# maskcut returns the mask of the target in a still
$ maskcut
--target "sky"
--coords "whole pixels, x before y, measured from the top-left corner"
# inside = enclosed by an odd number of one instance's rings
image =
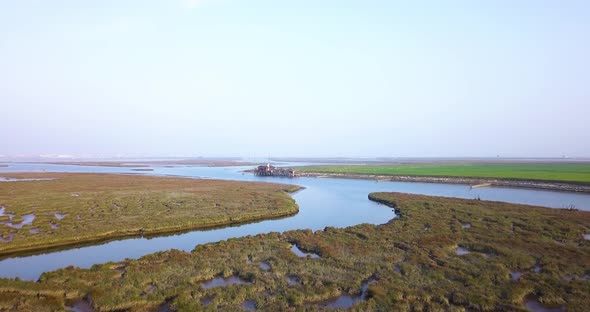
[[[418,157],[590,157],[590,1],[510,0],[481,1],[307,0],[290,1],[270,0],[51,0],[0,0],[0,155],[181,156]]]

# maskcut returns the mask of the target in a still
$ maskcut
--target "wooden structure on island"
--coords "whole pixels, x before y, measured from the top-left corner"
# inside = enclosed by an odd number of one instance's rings
[[[273,166],[269,163],[266,164],[268,165],[262,165],[257,167],[254,171],[255,175],[260,176],[271,176],[284,177],[288,177],[292,178],[296,176],[296,174],[295,170],[291,168],[277,167]]]

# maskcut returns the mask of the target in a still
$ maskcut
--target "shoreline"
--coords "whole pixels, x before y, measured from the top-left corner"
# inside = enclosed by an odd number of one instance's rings
[[[192,222],[170,222],[164,226],[154,225],[149,222],[135,225],[125,228],[106,228],[96,233],[87,233],[83,235],[49,237],[31,242],[10,242],[6,244],[0,244],[0,260],[31,255],[42,254],[47,251],[68,249],[80,246],[98,245],[103,242],[122,240],[128,238],[149,238],[193,231],[202,231],[288,217],[295,215],[299,212],[299,206],[293,197],[294,194],[305,188],[295,185],[277,185],[271,194],[266,185],[261,191],[266,191],[270,199],[280,199],[274,209],[270,210],[255,209],[248,213],[241,211],[237,214],[211,215],[206,219],[196,219]],[[115,183],[123,183],[125,177],[134,178],[138,176],[127,174],[47,173],[10,173],[5,176],[20,178],[26,178],[30,176],[54,176],[53,182],[63,182],[68,188],[72,182],[82,183],[81,191],[86,192],[85,186],[95,182],[92,178],[116,177]],[[213,180],[194,180],[199,184],[189,186],[202,189],[204,184],[210,185],[205,188],[215,193],[215,186],[209,183],[223,183],[223,185],[238,185],[241,189],[246,185],[254,185],[248,189],[256,191],[256,184],[265,185],[258,182],[244,182]],[[135,183],[143,183],[148,188],[152,186],[154,179],[161,179],[159,183],[170,182],[182,189],[187,188],[186,183],[191,183],[190,179],[172,178],[162,178],[147,176],[140,176],[140,180]],[[69,193],[80,190],[61,187],[57,191],[49,189],[50,194],[57,192],[66,194],[66,199],[70,199]],[[17,234],[21,231],[26,231],[30,228],[11,229],[10,233]],[[18,213],[29,213],[27,209]],[[103,190],[108,195],[109,190]],[[25,187],[19,183],[18,187]],[[2,197],[0,203],[3,207]],[[70,180],[77,177],[78,180]],[[99,188],[103,184],[97,184]],[[171,189],[168,185],[165,189]],[[9,233],[8,230],[2,233]],[[44,213],[35,211],[35,213]]]
[[[252,218],[246,218],[238,220],[230,220],[227,222],[221,222],[182,227],[178,228],[166,228],[154,230],[147,230],[135,229],[123,232],[119,232],[115,234],[111,233],[95,236],[87,239],[83,239],[72,241],[62,241],[54,244],[30,246],[17,249],[0,251],[0,261],[13,258],[17,258],[44,254],[47,252],[55,252],[74,248],[92,246],[105,242],[136,238],[153,238],[163,236],[173,235],[187,232],[218,229],[262,221],[281,219],[295,215],[299,212],[299,208],[296,204],[296,210],[290,211],[264,216],[256,216]]]
[[[434,183],[461,184],[476,186],[485,184],[491,187],[500,187],[521,188],[547,190],[565,192],[590,193],[590,185],[571,182],[533,180],[526,180],[490,178],[451,177],[443,176],[419,176],[397,175],[377,175],[363,174],[341,173],[328,173],[306,172],[297,171],[297,177],[328,178],[354,179],[382,181],[405,182]]]

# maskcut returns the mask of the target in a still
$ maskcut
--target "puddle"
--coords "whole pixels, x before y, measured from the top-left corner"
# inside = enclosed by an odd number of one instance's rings
[[[28,231],[32,234],[36,234],[40,232],[39,228],[32,228],[34,229],[31,229]]]
[[[2,236],[0,236],[0,242],[3,243],[11,242],[13,239],[15,234],[12,233],[6,238]]]
[[[288,276],[287,277],[287,284],[290,286],[296,286],[300,284],[300,278],[294,275],[290,275]]]
[[[263,271],[270,271],[271,269],[271,267],[269,263],[267,262],[261,262],[260,265],[260,269]]]
[[[245,300],[242,306],[244,310],[249,311],[255,311],[256,309],[256,302],[253,300]]]
[[[329,302],[324,306],[327,308],[336,309],[349,308],[361,301],[364,301],[368,299],[368,286],[373,283],[377,280],[373,277],[366,281],[361,284],[361,291],[360,295],[353,295],[355,296],[347,295],[341,295],[336,299]]]
[[[465,229],[470,229],[472,226],[472,224],[470,223],[462,223],[462,227]]]
[[[457,255],[462,256],[460,255],[465,255],[471,253],[470,251],[466,249],[461,247],[457,247],[456,252]]]
[[[526,296],[524,304],[527,310],[535,312],[562,312],[566,311],[565,306],[561,305],[550,306],[546,305],[545,305],[539,302],[537,297],[533,296]]]
[[[22,221],[21,223],[15,224],[11,222],[6,222],[5,224],[10,227],[18,229],[20,229],[24,226],[27,225],[31,225],[33,221],[35,218],[35,214],[31,213],[32,214],[26,214],[22,216]],[[11,220],[13,219],[11,218],[10,218]]]
[[[6,208],[5,206],[0,206],[0,217],[7,216],[8,216],[9,220],[11,221],[15,215],[14,214],[10,214],[5,212]],[[4,223],[6,223],[5,221]]]
[[[567,242],[563,241],[554,240],[554,243],[561,246],[565,246],[567,244],[565,243]]]
[[[114,269],[116,270],[122,274],[125,273],[126,269],[126,266],[125,265],[119,266]],[[154,289],[155,291],[155,286],[154,284],[150,284],[150,285],[149,289],[153,291]]]
[[[542,269],[541,265],[537,264],[532,268],[532,271],[535,273],[539,273],[543,270]]]
[[[456,249],[456,254],[460,256],[465,255],[472,253],[480,255],[484,257],[485,258],[490,258],[496,255],[495,253],[489,253],[474,251],[469,250],[465,248],[458,246]]]
[[[59,226],[53,223],[50,223],[51,228],[54,229],[54,230],[59,228]]]
[[[241,285],[243,284],[248,285],[252,284],[250,282],[243,280],[237,276],[232,276],[226,279],[222,277],[217,277],[209,281],[208,281],[201,283],[201,285],[204,289],[208,289],[218,287],[226,287],[232,285]]]
[[[213,302],[214,296],[204,296],[206,297],[202,297],[200,300],[201,305],[206,306],[210,305]]]
[[[590,234],[584,234],[583,236],[585,240],[590,240]]]
[[[394,272],[400,274],[401,274],[401,268],[399,264],[396,264],[394,267]]]
[[[568,281],[568,282],[573,280],[575,278],[571,275],[566,275],[562,277],[563,280]]]
[[[66,216],[66,214],[54,213],[54,216],[59,220],[61,220],[65,218]]]
[[[517,281],[521,278],[522,274],[521,272],[511,272],[510,274],[512,282],[513,281]]]
[[[169,298],[166,298],[165,302],[164,302],[161,304],[159,306],[157,310],[159,312],[171,312],[173,311],[171,307],[171,301],[175,298],[173,297]]]
[[[309,257],[313,259],[316,259],[321,257],[318,254],[314,253],[308,253],[304,252],[300,249],[294,244],[291,247],[291,251],[296,255],[301,258]]]
[[[147,285],[147,290],[145,287],[144,289],[141,293],[140,295],[144,297],[148,295],[153,294],[157,289],[156,285],[155,285],[151,283]],[[124,278],[126,273],[125,271],[125,267],[123,266],[119,267],[114,269],[118,271],[122,274],[121,275],[118,281],[122,281]]]
[[[82,312],[93,312],[95,311],[88,300],[85,299],[81,300],[75,301],[73,305],[65,307],[67,311]]]
[[[358,302],[362,300],[360,297],[354,296],[344,295],[339,296],[335,301],[329,302],[329,303],[325,305],[325,307],[334,309],[349,308],[353,306]]]

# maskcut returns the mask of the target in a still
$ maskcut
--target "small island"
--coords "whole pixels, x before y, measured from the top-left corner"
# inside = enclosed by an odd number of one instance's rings
[[[298,186],[259,183],[132,175],[76,173],[11,173],[1,175],[9,181],[0,183],[0,255],[5,255],[69,245],[73,245],[125,237],[150,235],[222,226],[291,215],[298,212],[298,207],[288,193],[298,190]]]

